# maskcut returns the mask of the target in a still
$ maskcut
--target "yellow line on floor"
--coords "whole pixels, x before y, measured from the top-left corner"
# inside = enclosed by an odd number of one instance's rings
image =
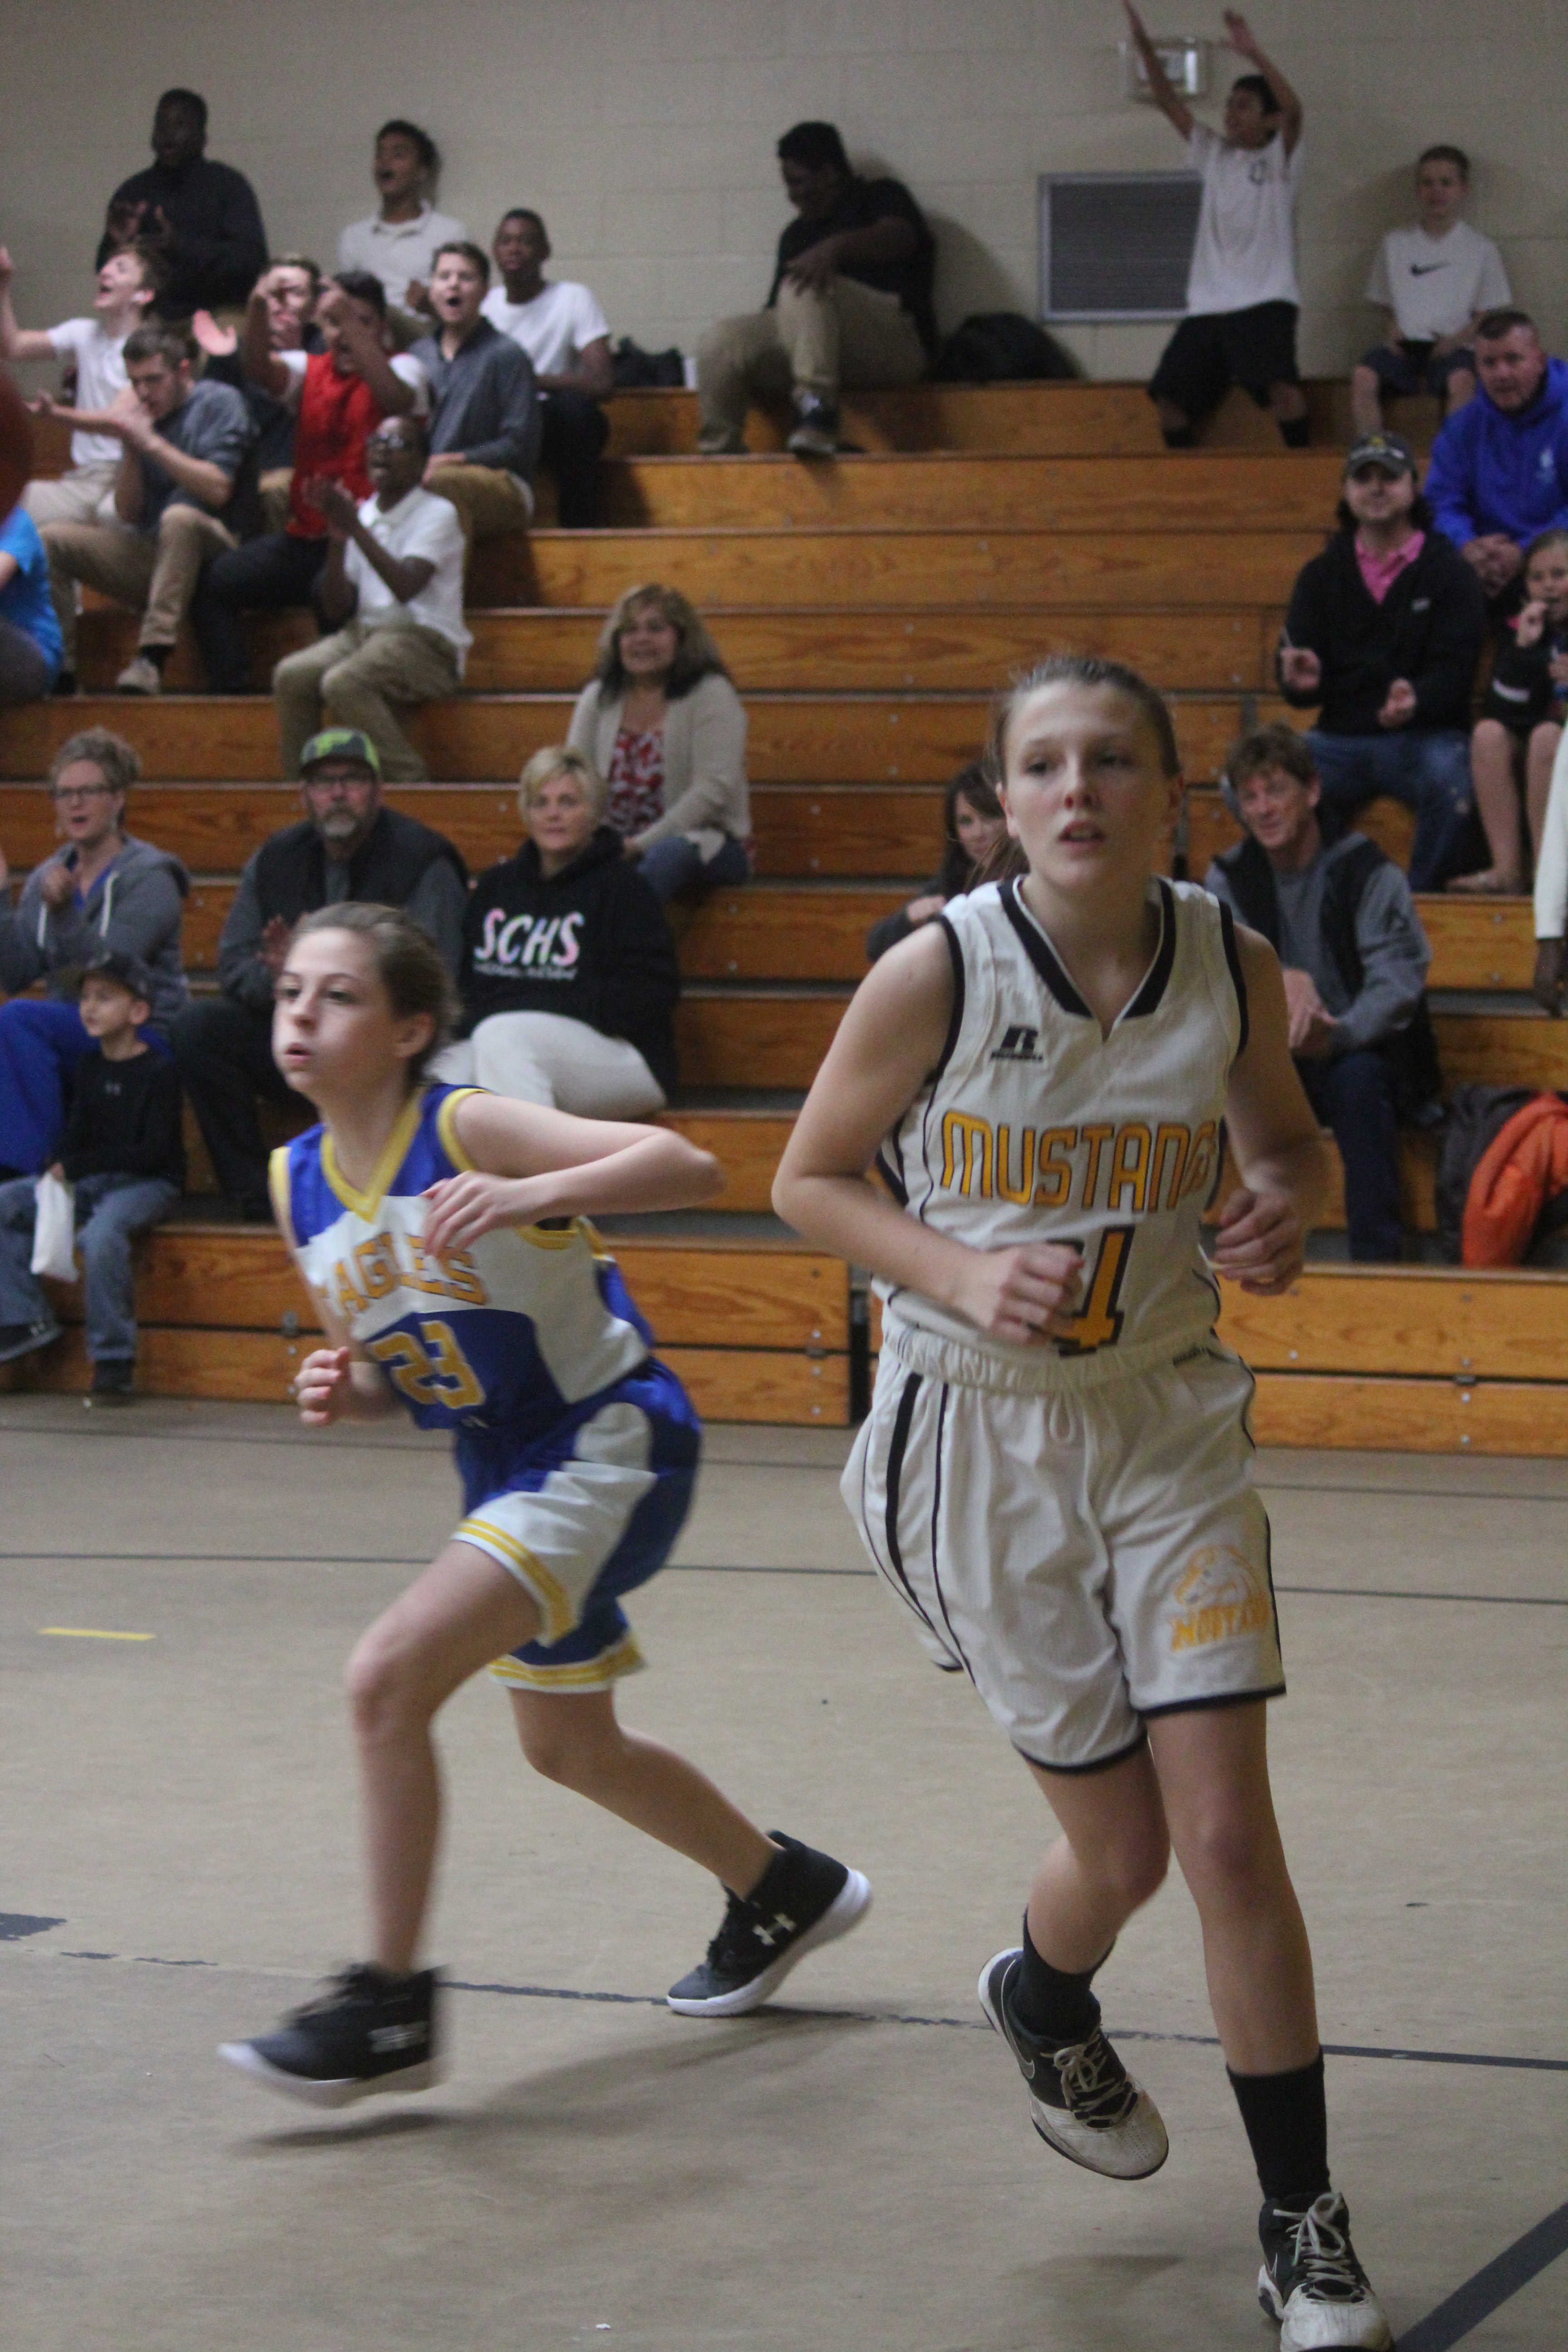
[[[146,1633],[50,1626],[39,1629],[40,1635],[138,1642],[150,1641],[155,1637]]]

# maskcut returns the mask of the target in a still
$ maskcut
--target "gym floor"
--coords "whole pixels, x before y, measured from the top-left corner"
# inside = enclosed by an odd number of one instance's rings
[[[674,2018],[659,2000],[718,1924],[717,1892],[690,1866],[526,1771],[500,1689],[481,1676],[442,1717],[450,1817],[431,1953],[453,1979],[449,2077],[436,2092],[321,2116],[274,2098],[218,2063],[216,2042],[261,2030],[360,1947],[353,1788],[338,1672],[355,1632],[437,1546],[457,1516],[445,1447],[394,1428],[308,1435],[286,1410],[147,1402],[116,1416],[46,1397],[0,1399],[0,1671],[4,1671],[0,2328],[19,2352],[535,2352],[588,2343],[666,2352],[1207,2352],[1273,2343],[1254,2300],[1256,2184],[1206,2010],[1194,1910],[1177,1878],[1132,1925],[1101,1980],[1108,2024],[1166,2115],[1172,2158],[1154,2179],[1121,2187],[1074,2169],[1033,2137],[1021,2083],[973,1999],[981,1965],[1012,1939],[1047,1812],[967,1685],[932,1671],[863,1561],[836,1492],[843,1433],[711,1429],[699,1504],[673,1565],[630,1604],[651,1669],[623,1686],[626,1718],[686,1748],[758,1819],[823,1844],[869,1873],[877,1899],[865,1927],[792,1977],[784,2006],[728,2025]],[[1278,1800],[1316,1952],[1335,2163],[1363,2252],[1406,2352],[1546,2352],[1568,2333],[1568,2033],[1565,2030],[1565,1463],[1277,1453],[1262,1459],[1291,1690],[1271,1720]]]

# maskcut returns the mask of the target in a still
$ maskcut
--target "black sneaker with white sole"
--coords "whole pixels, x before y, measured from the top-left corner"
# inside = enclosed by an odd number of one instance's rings
[[[51,1318],[27,1324],[0,1325],[0,1363],[9,1361],[48,1346],[59,1334],[59,1325]]]
[[[319,2106],[336,2108],[377,2093],[406,2093],[426,2088],[437,2079],[436,2000],[439,1977],[432,1969],[396,1979],[372,1966],[358,1964],[346,1968],[320,1997],[291,2013],[277,2032],[249,2041],[221,2044],[219,2055],[279,2094]]]
[[[1351,2244],[1349,2210],[1340,2193],[1328,2189],[1304,2207],[1265,2204],[1259,2216],[1259,2233],[1265,2258],[1258,2284],[1258,2301],[1266,2315],[1280,2323],[1280,2352],[1387,2352],[1394,2341],[1385,2315]]]
[[[1022,1966],[1022,1948],[1012,1948],[994,1956],[979,1979],[978,1995],[987,2019],[1011,2049],[1029,2088],[1031,2116],[1037,2133],[1058,2151],[1086,2168],[1117,2179],[1142,2179],[1160,2169],[1169,2151],[1165,2126],[1152,2099],[1130,2075],[1098,2023],[1081,2042],[1055,2045],[1030,2036],[1013,2014],[1008,1999]]]
[[[684,2015],[730,2017],[743,2014],[766,2002],[791,1969],[811,1951],[847,1933],[864,1916],[872,1901],[869,1883],[860,1873],[774,1829],[766,1834],[782,1851],[749,1899],[729,1894],[725,1916],[702,1963],[671,1988],[667,1997],[670,2008]]]
[[[788,451],[798,456],[831,458],[837,454],[839,414],[837,404],[814,393],[798,390],[793,398],[796,422],[785,443]]]

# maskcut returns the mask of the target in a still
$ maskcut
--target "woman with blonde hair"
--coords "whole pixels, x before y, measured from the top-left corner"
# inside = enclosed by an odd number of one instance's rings
[[[609,783],[606,819],[661,902],[691,887],[736,887],[750,875],[750,814],[745,763],[747,717],[717,649],[699,614],[683,594],[656,582],[631,587],[617,601],[602,633],[594,675],[578,698],[568,733],[569,745],[586,753]]]
[[[518,806],[527,835],[517,854],[481,873],[468,901],[458,980],[463,1009],[462,1037],[442,1055],[438,1073],[447,1083],[472,1083],[506,1096],[588,1117],[637,1119],[662,1108],[677,1080],[672,1013],[680,991],[675,946],[662,907],[605,819],[607,786],[588,758],[568,747],[552,745],[536,752],[521,772]]]

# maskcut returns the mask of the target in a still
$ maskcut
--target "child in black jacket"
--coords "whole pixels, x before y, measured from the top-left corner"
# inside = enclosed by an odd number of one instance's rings
[[[94,958],[83,972],[79,1003],[82,1023],[95,1045],[75,1067],[71,1107],[52,1175],[72,1185],[84,1283],[88,1351],[93,1365],[91,1402],[100,1405],[129,1402],[132,1392],[136,1340],[132,1245],[135,1235],[164,1216],[184,1190],[179,1078],[172,1061],[137,1034],[149,1019],[153,979],[138,959],[110,950]],[[36,1179],[24,1177],[0,1187],[0,1362],[44,1348],[58,1336],[58,1325],[31,1266],[37,1207]]]
[[[517,855],[481,873],[468,901],[459,975],[466,1036],[438,1058],[437,1076],[588,1117],[638,1119],[662,1108],[678,1081],[672,1014],[680,991],[675,943],[662,907],[614,829],[602,822],[607,788],[585,755],[564,746],[538,751],[522,772],[518,804],[529,835]]]
[[[1503,890],[1521,887],[1524,862],[1520,824],[1520,782],[1522,777],[1531,849],[1538,852],[1568,693],[1568,530],[1552,529],[1535,537],[1524,552],[1525,603],[1513,623],[1502,630],[1489,684],[1471,741],[1471,765],[1478,803],[1491,853],[1491,866],[1485,874],[1465,877],[1465,887]]]

